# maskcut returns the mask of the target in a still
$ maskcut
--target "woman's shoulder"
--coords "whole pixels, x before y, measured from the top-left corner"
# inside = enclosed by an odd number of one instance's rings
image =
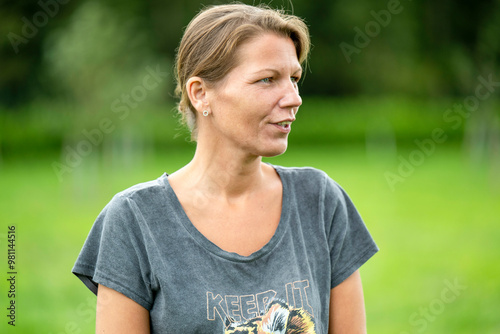
[[[295,183],[301,182],[312,183],[323,183],[330,178],[327,173],[319,169],[312,167],[288,167],[273,165],[275,169],[282,178],[284,177],[289,179]]]
[[[303,192],[305,191],[314,193],[329,194],[335,197],[341,196],[344,191],[339,184],[324,171],[320,169],[312,167],[295,167],[273,166],[281,177],[284,179],[298,191]]]
[[[132,186],[115,194],[111,199],[104,207],[99,214],[96,221],[97,225],[101,224],[112,225],[116,227],[120,226],[120,228],[133,229],[137,227],[136,221],[137,217],[145,218],[155,217],[162,214],[162,209],[165,205],[168,196],[165,187],[166,173],[155,180],[139,183]]]
[[[154,202],[155,198],[162,197],[166,195],[165,188],[165,184],[167,177],[166,173],[157,178],[157,179],[139,183],[131,186],[115,194],[110,203],[116,202],[120,203],[120,202],[132,200],[133,202],[140,203],[149,203]]]

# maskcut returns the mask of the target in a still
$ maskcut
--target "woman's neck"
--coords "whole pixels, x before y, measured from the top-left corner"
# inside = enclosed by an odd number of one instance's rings
[[[228,199],[236,199],[249,194],[262,188],[263,182],[268,174],[273,168],[264,164],[263,165],[261,156],[252,156],[242,152],[241,150],[230,149],[229,147],[217,147],[210,149],[199,143],[194,156],[190,163],[178,171],[172,174],[170,178],[176,181],[181,181],[184,187],[202,191],[207,195],[211,196],[224,197]]]

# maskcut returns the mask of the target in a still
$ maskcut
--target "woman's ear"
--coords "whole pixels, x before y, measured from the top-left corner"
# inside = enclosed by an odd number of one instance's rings
[[[206,83],[199,77],[194,76],[189,79],[186,84],[186,89],[191,103],[198,113],[206,109],[206,105],[208,104],[207,99]]]

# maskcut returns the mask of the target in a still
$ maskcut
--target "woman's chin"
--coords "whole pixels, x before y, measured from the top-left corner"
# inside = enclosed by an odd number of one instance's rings
[[[270,145],[264,149],[261,155],[261,156],[266,157],[273,157],[278,156],[286,152],[288,144],[286,140],[285,142],[278,145]]]

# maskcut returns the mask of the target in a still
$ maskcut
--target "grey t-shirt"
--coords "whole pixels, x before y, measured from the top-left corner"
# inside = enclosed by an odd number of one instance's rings
[[[309,333],[322,334],[328,331],[330,290],[348,277],[372,256],[378,249],[353,204],[343,189],[323,172],[313,168],[290,168],[273,166],[281,177],[283,188],[282,212],[279,224],[271,240],[262,248],[248,257],[224,251],[204,237],[189,220],[169,183],[166,174],[153,181],[136,185],[116,195],[97,217],[72,271],[96,294],[98,283],[112,288],[137,302],[150,312],[151,333],[255,333],[265,330],[283,333]]]

